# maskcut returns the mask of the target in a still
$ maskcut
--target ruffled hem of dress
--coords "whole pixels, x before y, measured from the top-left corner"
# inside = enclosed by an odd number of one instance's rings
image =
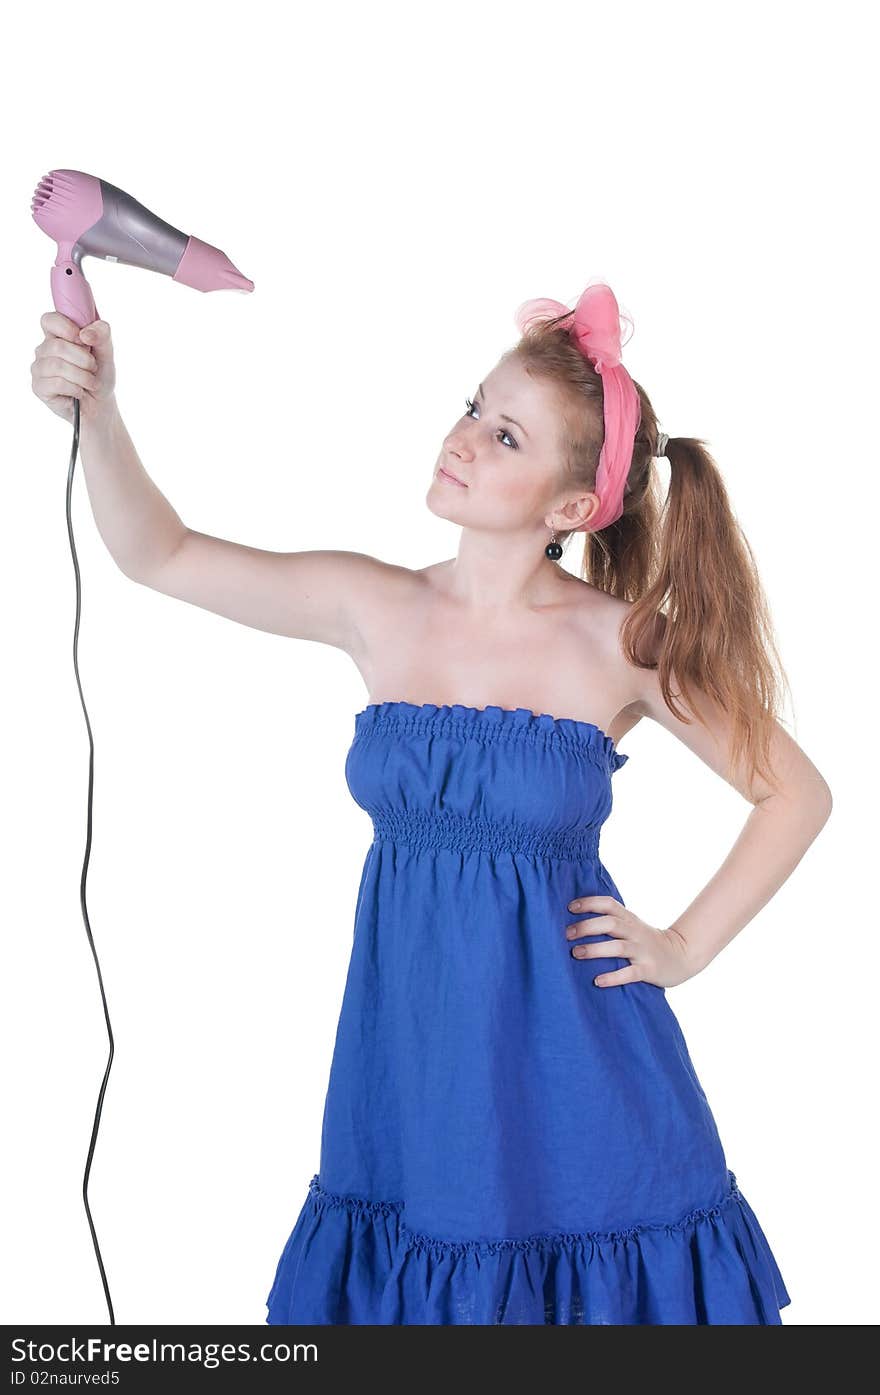
[[[451,732],[466,729],[468,735],[482,740],[521,739],[548,744],[563,750],[577,750],[596,758],[612,772],[618,770],[630,757],[617,751],[612,740],[604,730],[594,724],[571,718],[560,718],[547,714],[536,714],[524,707],[509,709],[494,705],[478,708],[460,704],[413,704],[402,700],[369,704],[355,716],[356,731],[371,729],[381,730],[402,724],[409,730],[445,729]]]
[[[324,1189],[317,1174],[310,1180],[307,1198],[281,1255],[267,1303],[269,1324],[399,1324],[781,1325],[780,1310],[791,1301],[769,1244],[732,1171],[728,1171],[728,1189],[719,1203],[694,1210],[674,1223],[650,1223],[606,1232],[551,1232],[520,1239],[447,1241],[411,1231],[403,1219],[404,1204],[337,1194]]]

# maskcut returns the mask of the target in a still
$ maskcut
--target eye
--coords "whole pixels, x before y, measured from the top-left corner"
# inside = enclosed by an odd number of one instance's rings
[[[500,435],[507,437],[511,444],[507,449],[519,449],[518,444],[509,432],[499,428]],[[466,398],[466,406],[467,410],[465,415],[470,416],[476,405],[472,400]]]

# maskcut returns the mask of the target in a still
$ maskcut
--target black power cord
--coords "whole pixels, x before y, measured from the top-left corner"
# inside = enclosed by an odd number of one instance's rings
[[[81,582],[72,526],[71,507],[72,485],[80,433],[80,399],[74,396],[74,430],[66,493],[66,516],[76,581],[76,608],[73,655],[75,674],[88,732],[90,749],[87,809],[87,838],[80,887],[81,909],[98,976],[110,1046],[110,1051],[99,1094],[83,1181],[83,1198],[109,1312],[111,1325],[116,1325],[112,1303],[88,1200],[88,1183],[103,1101],[114,1053],[114,1042],[102,977],[86,906],[85,891],[92,836],[92,810],[94,779],[94,746],[91,728],[80,681],[77,656],[81,609]]]

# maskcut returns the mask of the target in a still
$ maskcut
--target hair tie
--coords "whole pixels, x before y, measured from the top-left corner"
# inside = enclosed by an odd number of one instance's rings
[[[598,531],[616,521],[623,513],[623,495],[632,460],[633,446],[641,415],[641,406],[637,390],[621,359],[621,347],[631,336],[633,324],[629,316],[621,313],[615,296],[606,282],[591,282],[581,295],[573,311],[558,301],[547,298],[526,301],[516,310],[515,319],[522,335],[530,326],[560,317],[571,322],[567,327],[570,337],[602,377],[603,395],[604,437],[596,474],[595,492],[599,500],[599,508],[590,520],[571,531]],[[628,324],[630,333],[622,338],[621,322]]]
[[[656,457],[663,457],[666,453],[666,448],[670,439],[667,433],[661,431],[658,436],[658,442],[655,454]]]

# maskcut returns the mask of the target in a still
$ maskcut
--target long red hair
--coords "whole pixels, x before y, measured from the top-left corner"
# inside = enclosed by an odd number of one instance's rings
[[[621,644],[631,664],[656,669],[665,703],[683,721],[699,720],[699,697],[706,694],[731,720],[730,769],[745,755],[748,768],[778,788],[771,766],[770,745],[788,682],[778,651],[769,610],[752,551],[734,515],[721,473],[702,438],[675,437],[666,448],[671,478],[665,499],[654,457],[659,431],[657,416],[643,387],[635,382],[642,407],[620,519],[598,532],[586,532],[581,576],[591,584],[632,603],[621,630]],[[567,477],[577,488],[593,489],[603,434],[603,380],[557,319],[534,324],[501,359],[516,358],[531,376],[552,383],[561,405],[561,442]]]

